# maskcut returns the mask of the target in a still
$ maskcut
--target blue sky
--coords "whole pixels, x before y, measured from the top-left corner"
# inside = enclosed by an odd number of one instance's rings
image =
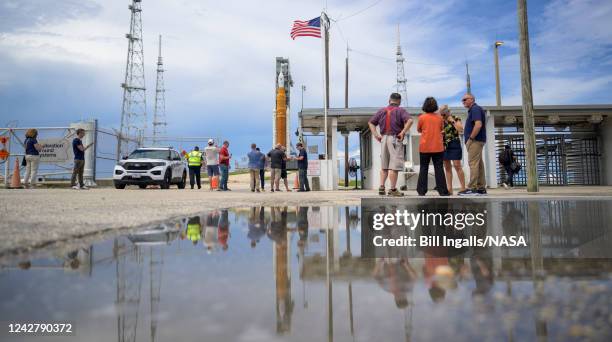
[[[300,85],[307,85],[304,107],[322,107],[321,41],[313,38],[289,39],[292,20],[317,17],[326,1],[185,1],[143,0],[143,18],[149,122],[152,118],[157,34],[164,34],[164,52],[168,133],[174,135],[219,136],[231,140],[235,157],[246,153],[252,141],[267,149],[271,143],[275,56],[289,57],[294,79],[292,117],[294,124],[299,106]],[[473,92],[481,104],[493,104],[495,97],[492,44],[497,39],[506,42],[500,49],[503,104],[520,104],[520,87],[516,1],[475,0],[407,1],[383,0],[339,1],[327,0],[328,13],[334,20],[331,32],[331,107],[343,107],[344,61],[347,41],[351,49],[350,106],[382,106],[395,85],[395,29],[399,22],[408,84],[408,105],[419,106],[426,96],[436,96],[441,103],[457,105],[465,86],[464,61],[470,62]],[[82,119],[97,118],[103,128],[119,127],[127,42],[124,36],[129,26],[128,0],[105,1],[101,0],[0,0],[0,127],[12,121],[22,127],[62,125]],[[569,0],[531,1],[529,7],[534,98],[535,104],[612,103],[612,2],[603,0]],[[358,148],[354,140],[350,150]]]

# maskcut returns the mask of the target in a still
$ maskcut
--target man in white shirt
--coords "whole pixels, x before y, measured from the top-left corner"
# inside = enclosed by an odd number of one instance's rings
[[[219,157],[219,150],[221,149],[214,145],[214,139],[208,139],[208,146],[204,149],[205,157],[206,155],[207,174],[208,174],[210,190],[213,190],[212,181],[212,176],[219,176],[219,167],[218,163]]]

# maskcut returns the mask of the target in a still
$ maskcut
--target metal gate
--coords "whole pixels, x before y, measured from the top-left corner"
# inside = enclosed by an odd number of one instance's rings
[[[597,134],[593,133],[544,133],[536,134],[538,182],[542,185],[601,185],[600,160],[601,156]],[[510,145],[522,166],[526,165],[523,132],[500,134],[496,135],[496,158],[506,145]],[[514,185],[526,185],[526,174],[524,166],[514,177]],[[497,178],[499,183],[506,179],[506,172],[497,161]]]

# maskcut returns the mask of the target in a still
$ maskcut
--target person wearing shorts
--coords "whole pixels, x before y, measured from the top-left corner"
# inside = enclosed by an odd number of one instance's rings
[[[291,192],[291,190],[289,187],[288,182],[287,167],[286,163],[286,159],[283,159],[281,165],[281,174],[280,176],[282,181],[283,181],[285,188],[287,192]],[[283,152],[287,153],[286,152],[286,148],[284,145],[282,148]]]
[[[214,143],[214,139],[208,139],[208,146],[204,149],[204,153],[206,157],[207,173],[209,180],[209,184],[210,190],[213,190],[212,185],[212,176],[219,176],[219,168],[218,164],[219,156],[219,149]]]
[[[393,196],[404,196],[396,187],[397,180],[399,171],[403,170],[405,161],[403,140],[405,135],[409,130],[413,122],[406,110],[400,107],[401,101],[401,95],[397,93],[391,93],[389,101],[389,106],[382,108],[370,119],[368,123],[370,130],[377,141],[381,142],[381,168],[379,194]],[[385,184],[389,177],[390,189],[387,194],[385,190]],[[380,133],[376,128],[378,125]]]

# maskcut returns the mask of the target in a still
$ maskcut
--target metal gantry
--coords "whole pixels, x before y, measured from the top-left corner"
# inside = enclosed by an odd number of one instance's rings
[[[165,99],[164,74],[162,55],[161,51],[162,41],[162,37],[160,34],[159,39],[159,52],[157,66],[156,90],[153,121],[153,145],[157,145],[159,143],[158,138],[166,134],[166,125],[167,127],[165,108]]]
[[[122,84],[123,91],[123,99],[120,132],[121,138],[118,147],[117,159],[121,155],[126,155],[130,152],[129,139],[135,137],[140,146],[142,143],[142,138],[146,129],[147,118],[146,109],[146,94],[144,64],[144,57],[142,35],[141,0],[132,0],[132,4],[128,7],[131,13],[130,31],[126,36],[128,43],[128,49],[125,76],[125,80]]]

